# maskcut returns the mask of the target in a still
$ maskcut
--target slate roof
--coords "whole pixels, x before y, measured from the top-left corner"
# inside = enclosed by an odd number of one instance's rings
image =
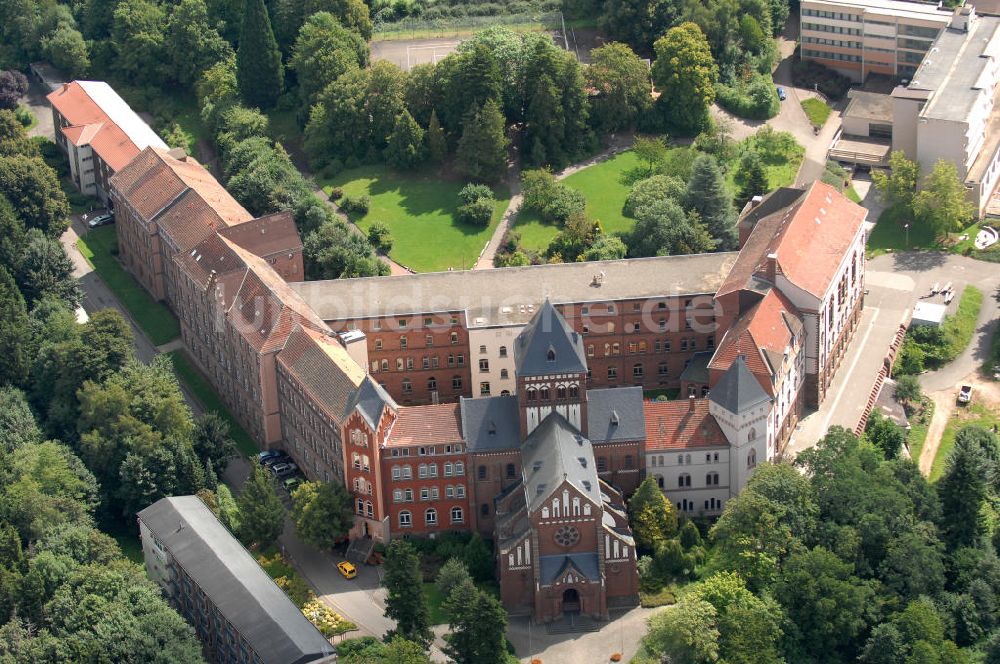
[[[513,396],[491,396],[493,397],[461,398],[459,403],[462,433],[469,451],[479,453],[495,451],[514,450],[520,448],[520,417],[517,398]]]
[[[588,438],[595,443],[601,443],[644,440],[646,434],[643,415],[643,397],[642,388],[638,386],[597,389],[587,390],[587,428]],[[617,424],[613,423],[612,414],[616,416]]]
[[[221,612],[247,640],[265,664],[296,664],[314,661],[333,653],[333,647],[299,610],[197,496],[179,496],[162,499],[138,513],[139,518],[165,547],[173,559],[208,596]]]
[[[366,375],[359,387],[353,394],[348,406],[348,412],[356,409],[365,419],[368,424],[373,430],[377,428],[383,414],[386,409],[398,411],[399,407],[393,399],[370,375]]]
[[[586,373],[587,365],[582,337],[570,327],[547,298],[533,318],[525,327],[515,340],[514,346],[515,371],[517,376],[536,376],[558,374],[577,374]]]
[[[759,219],[754,226],[729,274],[717,293],[717,297],[749,287],[748,282],[756,275],[766,272],[767,255],[776,253],[778,269],[792,284],[821,299],[829,287],[849,247],[862,226],[867,214],[865,208],[852,202],[835,188],[820,181],[814,181],[796,200]],[[767,210],[786,200],[790,193],[779,189],[760,204]],[[753,209],[747,215],[759,216],[761,213]],[[740,223],[746,223],[746,214]]]
[[[748,368],[743,356],[739,356],[711,390],[708,399],[730,412],[736,414],[758,405],[772,400]]]
[[[445,443],[464,443],[460,423],[460,406],[456,403],[405,407],[401,408],[385,445],[393,447],[398,446],[427,445]]]
[[[572,553],[568,554],[545,555],[539,557],[540,575],[539,582],[543,585],[548,585],[561,576],[571,567],[575,569],[590,582],[600,582],[600,574],[598,553]]]
[[[336,422],[341,423],[353,393],[364,379],[365,373],[338,342],[323,333],[296,325],[277,357],[278,362],[310,395]]]
[[[696,398],[670,401],[647,401],[644,405],[644,411],[647,435],[645,447],[647,451],[662,451],[703,447],[728,447],[729,443],[714,417],[709,413],[709,400],[705,398]]]
[[[551,411],[529,435],[522,448],[523,485],[529,512],[535,512],[549,496],[565,482],[570,483],[577,491],[590,498],[596,505],[601,505],[602,501],[592,444],[560,414]]]
[[[681,383],[687,382],[707,385],[709,382],[709,363],[713,356],[714,351],[700,351],[693,354],[688,365],[681,374],[679,378]]]

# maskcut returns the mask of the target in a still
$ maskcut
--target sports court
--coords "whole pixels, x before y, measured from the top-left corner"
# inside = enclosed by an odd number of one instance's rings
[[[383,60],[393,62],[405,71],[409,71],[416,65],[428,63],[437,63],[455,50],[461,42],[461,38],[435,38],[433,39],[389,40],[371,43],[371,57],[372,61]]]

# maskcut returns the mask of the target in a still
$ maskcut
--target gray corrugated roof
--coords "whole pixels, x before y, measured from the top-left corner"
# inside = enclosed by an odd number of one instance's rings
[[[398,407],[393,399],[371,376],[367,375],[349,402],[346,415],[356,408],[366,420],[372,429],[376,429],[384,408],[389,407],[397,411]]]
[[[709,381],[709,373],[708,366],[714,351],[700,351],[692,355],[690,362],[681,374],[680,379],[682,383],[687,382],[703,384],[707,385]]]
[[[534,317],[517,337],[514,344],[515,369],[517,376],[533,376],[559,374],[572,374],[587,373],[586,359],[581,336],[570,327],[547,298]]]
[[[533,512],[565,481],[573,485],[575,489],[600,506],[602,501],[592,444],[560,414],[551,411],[530,434],[522,447],[523,483],[529,512]]]
[[[520,423],[517,400],[515,396],[496,396],[481,398],[462,398],[460,402],[461,410],[461,423],[463,436],[470,451],[475,452],[483,452],[516,449],[520,446]]]
[[[248,641],[265,664],[285,664],[311,662],[333,652],[333,648],[198,497],[194,496],[166,497],[139,512],[138,516],[164,546],[172,557],[210,598],[220,611]]]
[[[730,412],[736,414],[760,404],[771,400],[760,384],[750,371],[742,356],[738,356],[709,393],[709,399]]]
[[[595,582],[600,580],[598,553],[573,553],[542,556],[539,557],[540,571],[540,584],[548,585],[561,576],[569,566],[573,567],[582,575],[590,581]]]
[[[587,404],[588,436],[591,441],[597,443],[646,440],[642,387],[637,386],[587,390]],[[617,416],[617,425],[613,424],[612,413]]]

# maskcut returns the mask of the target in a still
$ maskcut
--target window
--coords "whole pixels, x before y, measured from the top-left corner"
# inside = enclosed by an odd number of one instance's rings
[[[556,358],[556,355],[554,350],[550,348],[547,352],[546,358],[547,357],[547,362],[555,362]]]
[[[464,366],[465,362],[464,354],[458,354],[457,357],[457,365],[460,367]]]
[[[438,477],[438,468],[436,463],[432,464],[429,464],[428,469],[428,473],[429,477],[434,478]]]
[[[464,498],[465,496],[465,489],[464,485],[457,485],[455,488],[456,497],[460,498]]]
[[[458,338],[458,333],[453,331],[450,335],[450,341],[452,345],[457,345],[459,341]]]
[[[617,380],[617,368],[613,366],[609,366],[607,370],[607,374],[608,380]]]
[[[449,486],[446,486],[445,494],[446,498],[453,498],[454,496],[454,489],[452,486],[448,485]]]
[[[540,400],[544,401],[548,401],[550,398],[550,391],[547,386],[540,389]]]
[[[358,514],[363,516],[364,514],[364,502],[361,498],[357,499],[356,507],[357,511]]]
[[[658,376],[662,377],[666,377],[669,372],[669,368],[666,362],[659,363],[657,368]]]
[[[612,355],[616,356],[620,355],[620,344],[615,342],[612,346]]]
[[[479,480],[485,480],[487,477],[487,468],[483,465],[479,465],[477,472],[477,476]]]
[[[479,389],[480,396],[490,396],[491,392],[491,387],[489,381],[485,382],[481,382],[480,385],[480,391]]]
[[[534,388],[529,388],[526,393],[527,401],[533,401],[537,400],[537,390]]]
[[[607,304],[607,313],[615,313],[615,308],[613,304],[609,304],[608,306]]]
[[[412,384],[408,379],[404,379],[402,383],[402,394],[408,394],[412,393]]]
[[[479,359],[479,370],[482,372],[489,372],[489,359]]]
[[[663,476],[659,475],[657,475],[657,482],[658,488],[663,489],[664,489],[664,481]]]
[[[400,480],[402,476],[401,469],[399,466],[392,466],[392,480]]]
[[[428,327],[432,325],[433,321],[432,317],[424,317],[423,321],[423,325]]]
[[[408,510],[404,510],[399,513],[399,527],[412,527],[412,515]]]
[[[714,336],[713,335],[709,335],[706,339],[706,347],[710,349],[714,348],[715,346]]]
[[[633,377],[637,379],[643,378],[644,374],[644,369],[642,363],[638,363],[633,366]]]
[[[408,465],[402,467],[402,479],[412,479],[412,467]],[[408,452],[408,450],[405,451]]]
[[[456,506],[451,509],[450,518],[451,516],[451,523],[455,524],[464,522],[464,516],[462,508]]]
[[[431,335],[426,335],[425,338],[425,344],[427,347],[431,347],[434,345],[433,342],[433,336]]]
[[[454,391],[462,391],[462,378],[459,376],[454,376],[452,379],[452,386]]]
[[[428,526],[433,526],[437,525],[437,511],[433,508],[428,508],[425,513],[425,524]]]
[[[443,473],[445,477],[450,477],[453,473],[453,464],[450,462],[445,462],[443,469]]]
[[[389,371],[389,363],[387,359],[383,359],[381,362],[381,371],[385,372]]]
[[[425,487],[420,489],[420,500],[425,501],[429,500],[430,496],[430,492],[429,488]]]
[[[599,457],[596,459],[597,467],[597,472],[603,472],[607,471],[607,461],[605,457]]]
[[[403,319],[399,319],[398,318],[397,323],[398,328],[403,329],[407,328],[407,320]]]
[[[427,464],[420,464],[418,468],[418,478],[427,478]]]
[[[624,458],[624,469],[634,469],[634,461],[632,455],[626,455]]]
[[[678,477],[678,486],[682,488],[691,486],[691,476],[685,472]]]
[[[569,388],[569,394],[570,398],[578,398],[579,394],[579,387],[576,385],[571,385]]]
[[[588,335],[590,331],[588,325],[583,325],[582,328],[582,334],[584,335]]]
[[[485,517],[489,515],[490,509],[489,505],[487,503],[483,503],[484,504],[481,504],[480,512],[481,510],[481,515]]]
[[[436,355],[431,358],[431,364],[432,368],[438,368],[439,366],[439,359]]]
[[[711,486],[715,486],[719,485],[719,473],[715,472],[706,474],[706,485]]]
[[[503,358],[507,357],[507,350],[506,346],[500,346],[499,349],[499,357]]]
[[[516,477],[516,468],[515,464],[511,463],[506,465],[506,477],[510,479]]]
[[[381,338],[377,338],[374,340],[375,350],[380,351],[383,347]]]
[[[479,350],[480,354],[484,354],[487,353],[487,349],[486,345],[480,345]]]
[[[464,476],[465,473],[464,468],[464,463],[460,461],[455,463],[454,470],[456,476]]]
[[[565,399],[567,395],[567,391],[565,386],[560,385],[557,389],[557,399],[561,400]]]
[[[403,491],[400,489],[395,489],[393,492],[393,498],[394,502],[402,502],[403,498]]]
[[[634,323],[632,327],[632,333],[636,333],[640,332],[641,327],[639,323]]]
[[[435,377],[430,377],[427,381],[427,389],[430,391],[437,391],[437,383]]]
[[[594,357],[594,352],[595,352],[593,344],[589,344],[588,346],[587,344],[586,351],[587,357]]]
[[[396,358],[396,369],[397,371],[401,371],[403,370],[404,362],[403,358]]]
[[[509,378],[509,374],[508,369],[501,369],[500,375],[501,379],[505,379]]]
[[[426,370],[430,368],[430,361],[428,357],[426,356],[425,355],[422,359],[422,369]]]
[[[373,503],[370,501],[366,501],[365,506],[366,516],[372,519],[373,515]]]
[[[755,468],[756,464],[756,450],[751,449],[748,454],[747,467],[751,469]]]

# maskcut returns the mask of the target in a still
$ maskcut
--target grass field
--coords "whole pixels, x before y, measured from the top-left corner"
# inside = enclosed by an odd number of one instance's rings
[[[802,100],[801,105],[812,125],[818,128],[823,126],[828,118],[832,110],[830,106],[820,99],[814,98]]]
[[[975,395],[973,395],[973,403],[966,406],[956,406],[956,412],[949,420],[944,431],[934,460],[929,480],[933,482],[940,478],[946,467],[948,457],[954,445],[956,433],[964,426],[976,424],[989,428],[996,424],[1000,424],[1000,413],[994,411],[984,405],[975,402]]]
[[[167,354],[171,359],[175,372],[179,378],[206,410],[218,413],[229,424],[231,436],[235,442],[240,453],[245,456],[251,456],[259,452],[259,448],[250,436],[236,420],[222,402],[215,390],[192,364],[182,351],[174,351]]]
[[[588,216],[601,222],[605,234],[611,234],[630,231],[634,225],[634,220],[624,216],[622,209],[635,179],[634,172],[645,167],[632,151],[626,151],[602,162],[584,169],[564,179],[563,183],[582,192],[587,200],[587,212]]]
[[[105,530],[107,534],[115,539],[121,549],[124,556],[131,561],[140,565],[144,564],[144,558],[137,528],[135,526],[134,520],[119,523],[117,528]]]
[[[905,211],[894,207],[890,207],[884,210],[880,215],[868,239],[867,248],[870,258],[894,250],[939,248],[932,230],[923,225],[914,224]],[[910,227],[908,231],[904,227],[904,223],[909,223]]]
[[[423,594],[428,606],[428,610],[430,618],[430,624],[435,625],[448,624],[449,620],[448,613],[444,610],[443,605],[445,598],[433,582],[425,582],[423,585]]]
[[[973,286],[969,285],[963,290],[955,313],[945,317],[942,327],[947,344],[947,357],[954,359],[963,352],[970,342],[975,329],[982,302],[983,295],[981,291]]]
[[[92,230],[76,242],[82,254],[129,312],[138,325],[147,334],[154,345],[162,345],[180,336],[179,322],[164,305],[155,301],[121,266],[114,254],[117,243],[114,225]]]
[[[408,174],[392,172],[382,165],[371,165],[345,171],[334,178],[319,181],[327,193],[339,186],[347,196],[369,195],[372,201],[367,215],[351,217],[365,232],[374,221],[382,221],[390,227],[394,243],[389,257],[418,272],[441,271],[450,269],[470,269],[489,240],[509,201],[509,194],[505,188],[497,190],[497,199],[492,220],[487,228],[461,222],[454,215],[459,205],[458,194],[465,183],[441,179],[436,173]]]

